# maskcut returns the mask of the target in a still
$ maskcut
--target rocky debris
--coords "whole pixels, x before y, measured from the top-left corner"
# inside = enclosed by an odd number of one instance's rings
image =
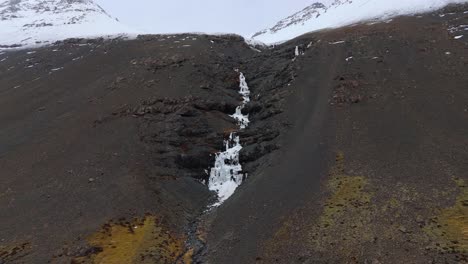
[[[359,80],[363,80],[363,76],[360,74],[356,76],[339,76],[334,79],[339,82],[338,83],[333,90],[332,100],[331,104],[340,106],[360,103],[368,99],[368,95],[365,95],[365,91],[362,87]]]
[[[143,65],[148,69],[146,70],[150,71],[157,72],[156,71],[166,67],[170,67],[174,68],[181,67],[184,63],[188,61],[188,59],[181,55],[177,54],[173,55],[172,55],[161,58],[146,58],[140,61],[132,61],[131,63],[134,65]]]

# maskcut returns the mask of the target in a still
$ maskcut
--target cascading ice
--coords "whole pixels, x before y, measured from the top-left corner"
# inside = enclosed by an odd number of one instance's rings
[[[242,183],[244,176],[241,165],[239,162],[239,155],[242,148],[239,136],[234,132],[232,132],[227,140],[224,140],[225,150],[216,154],[215,164],[213,168],[211,168],[208,186],[210,190],[217,192],[218,196],[218,202],[212,206],[219,206],[233,194],[237,188]],[[243,98],[243,102],[236,108],[236,112],[230,116],[238,121],[239,129],[243,129],[247,127],[249,123],[249,116],[242,113],[242,111],[250,100],[250,91],[243,73],[240,73],[240,88],[239,92]]]
[[[243,102],[236,108],[236,112],[232,115],[229,115],[232,117],[237,120],[239,125],[241,129],[243,129],[247,127],[250,121],[249,122],[249,117],[248,113],[247,115],[242,114],[242,110],[245,108],[246,104],[250,102],[250,91],[243,73],[240,73],[240,89],[239,93],[241,94],[243,98]]]

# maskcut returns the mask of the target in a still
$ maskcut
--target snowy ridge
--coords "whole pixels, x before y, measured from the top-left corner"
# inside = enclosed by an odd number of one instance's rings
[[[91,0],[0,0],[0,48],[28,47],[38,45],[42,45],[69,38],[84,37],[93,37],[108,36],[124,34],[136,34],[137,32],[125,26],[105,12],[102,8]]]
[[[304,22],[313,18],[317,18],[323,13],[327,11],[327,7],[322,3],[317,2],[290,16],[280,21],[274,26],[272,28],[263,30],[254,34],[252,38],[268,33],[275,33],[293,25],[299,24],[303,24]]]
[[[239,162],[239,156],[242,149],[240,142],[240,137],[234,132],[232,132],[227,140],[224,141],[225,146],[225,150],[216,154],[215,164],[213,168],[211,168],[208,185],[209,189],[216,192],[218,195],[218,202],[213,205],[215,207],[220,205],[232,195],[240,184],[241,186],[244,176],[241,165]],[[249,123],[248,115],[243,115],[242,110],[250,100],[250,91],[243,73],[240,73],[240,88],[239,92],[243,98],[241,105],[236,108],[236,113],[230,116],[237,120],[240,127],[242,129],[246,128]]]
[[[323,0],[313,4],[294,14],[280,21],[272,27],[256,33],[251,38],[269,44],[281,42],[294,38],[303,34],[327,28],[334,28],[348,25],[362,21],[371,20],[385,20],[395,16],[422,13],[436,10],[452,3],[461,3],[468,2],[468,0]]]

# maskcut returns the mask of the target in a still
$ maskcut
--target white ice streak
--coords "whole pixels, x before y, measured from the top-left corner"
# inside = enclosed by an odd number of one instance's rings
[[[215,163],[214,167],[210,171],[208,186],[210,190],[215,191],[218,196],[218,202],[213,205],[213,207],[219,206],[233,194],[237,188],[242,183],[244,176],[242,172],[242,167],[239,161],[239,156],[242,149],[240,142],[240,137],[234,132],[232,132],[227,140],[224,140],[225,150],[216,154]],[[230,116],[238,121],[240,128],[243,129],[248,126],[249,122],[248,115],[243,115],[242,110],[250,100],[250,91],[244,76],[241,72],[240,75],[240,89],[239,93],[243,96],[243,101],[240,106],[237,106],[236,113]]]
[[[455,33],[459,31],[466,30],[468,30],[468,25],[459,25],[457,26],[453,26],[448,29],[450,33]]]
[[[460,39],[464,36],[462,35],[457,35],[459,36],[455,36],[454,39]]]
[[[247,127],[250,121],[249,120],[249,115],[244,115],[241,111],[245,108],[246,104],[250,102],[250,91],[246,81],[245,77],[241,72],[240,75],[240,89],[239,93],[241,94],[243,98],[243,102],[236,108],[236,112],[232,115],[230,116],[237,120],[239,125],[241,129],[243,129]]]
[[[337,41],[335,42],[330,42],[329,44],[333,45],[342,44],[346,42],[344,41]]]
[[[232,132],[229,139],[224,141],[225,147],[225,151],[216,154],[215,164],[210,172],[209,189],[218,193],[218,202],[212,206],[219,206],[233,194],[237,188],[242,182],[244,176],[242,173],[242,167],[239,161],[239,154],[242,148],[239,137]]]

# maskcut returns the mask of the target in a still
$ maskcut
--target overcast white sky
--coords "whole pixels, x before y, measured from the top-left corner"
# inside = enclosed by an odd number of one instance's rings
[[[130,1],[126,0],[94,0],[99,4],[111,15],[118,18],[122,22],[136,29],[145,31],[149,33],[168,33],[191,32],[224,33],[236,33],[244,35],[249,35],[267,27],[273,25],[281,19],[288,16],[312,3],[317,2],[317,0],[134,0]]]

